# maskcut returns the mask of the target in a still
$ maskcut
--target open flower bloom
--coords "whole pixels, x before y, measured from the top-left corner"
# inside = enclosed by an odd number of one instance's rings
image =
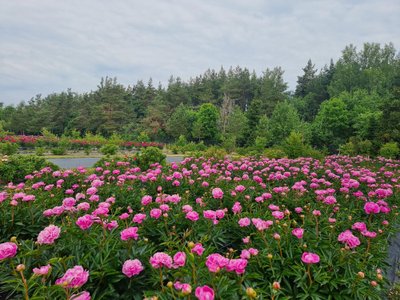
[[[314,253],[308,252],[304,252],[301,258],[302,261],[307,264],[315,264],[319,262],[320,260],[320,256]]]
[[[84,270],[83,267],[78,265],[79,266],[74,266],[74,267],[67,270],[63,277],[56,280],[56,285],[60,285],[65,288],[78,288],[84,285],[87,281],[89,277],[89,271]]]
[[[200,300],[214,300],[214,290],[210,287],[206,285],[202,286],[200,286],[196,288],[195,292],[195,296]]]
[[[13,257],[16,255],[18,248],[18,247],[15,243],[9,242],[4,243],[0,244],[0,261],[5,259]]]
[[[123,274],[130,278],[131,277],[137,275],[141,272],[142,272],[144,268],[141,263],[138,259],[133,259],[135,260],[128,260],[124,262],[122,269]]]
[[[55,240],[59,238],[61,230],[58,226],[53,225],[49,225],[49,226],[43,229],[39,234],[37,240],[38,244],[42,245],[43,244],[53,244]]]

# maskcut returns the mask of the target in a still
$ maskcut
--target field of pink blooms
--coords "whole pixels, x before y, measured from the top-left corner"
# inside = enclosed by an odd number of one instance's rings
[[[143,171],[131,161],[112,161],[91,170],[83,169],[56,171],[46,168],[28,176],[24,183],[7,185],[0,194],[0,299],[7,299],[236,299],[381,299],[388,287],[385,274],[388,241],[398,225],[400,176],[399,161],[358,157],[330,156],[321,161],[308,158],[271,160],[251,158],[236,160],[221,160],[198,158],[186,158],[183,162],[166,166],[155,164]]]

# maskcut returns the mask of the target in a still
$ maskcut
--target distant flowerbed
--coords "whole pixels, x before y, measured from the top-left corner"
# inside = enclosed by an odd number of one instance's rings
[[[187,158],[181,163],[164,167],[156,163],[144,171],[126,161],[110,161],[90,172],[84,169],[57,171],[45,168],[26,177],[26,182],[16,185],[9,183],[0,194],[0,297],[47,299],[203,299],[381,299],[386,287],[385,266],[389,238],[398,223],[400,161],[332,156],[322,161],[307,158],[274,160],[247,158],[235,161],[199,158]]]

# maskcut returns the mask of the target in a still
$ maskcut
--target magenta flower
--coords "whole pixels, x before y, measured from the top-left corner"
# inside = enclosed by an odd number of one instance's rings
[[[59,238],[61,230],[58,226],[53,225],[49,225],[49,226],[43,229],[39,234],[37,240],[38,244],[42,245],[43,244],[53,244],[55,240]]]
[[[91,297],[89,292],[85,291],[82,292],[77,294],[75,294],[71,295],[70,300],[91,300]]]
[[[40,276],[47,275],[51,268],[50,264],[47,264],[49,265],[38,267],[40,268],[35,268],[33,269],[33,273],[38,276]]]
[[[173,263],[173,261],[170,255],[167,254],[162,252],[157,252],[151,257],[149,261],[153,268],[159,268],[164,267],[171,268]]]
[[[92,226],[93,222],[93,218],[92,216],[88,214],[78,218],[75,224],[81,228],[79,229],[86,230]]]
[[[123,265],[122,269],[122,273],[126,275],[126,276],[130,278],[133,276],[137,275],[144,270],[144,268],[141,263],[138,259],[133,259],[135,260],[126,260]]]
[[[202,245],[201,243],[196,243],[194,247],[191,250],[191,252],[197,254],[199,256],[201,256],[205,250]]]
[[[192,221],[197,221],[199,219],[199,215],[198,213],[194,211],[191,211],[186,214],[186,218]]]
[[[174,255],[173,260],[173,268],[177,268],[185,266],[186,260],[186,254],[183,252],[178,252]]]
[[[360,245],[360,241],[358,237],[354,236],[350,230],[347,230],[339,234],[338,238],[338,242],[339,241],[346,244],[349,248],[354,248]]]
[[[241,218],[238,222],[238,223],[240,227],[245,227],[250,225],[251,221],[250,219],[246,217],[247,218]]]
[[[319,262],[320,261],[320,257],[317,254],[309,252],[304,252],[302,255],[301,260],[306,264],[315,264]]]
[[[372,213],[376,214],[380,212],[380,207],[377,203],[373,202],[367,202],[364,206],[364,210],[366,214],[370,214]]]
[[[305,229],[300,228],[296,228],[292,230],[292,235],[293,235],[299,239],[303,238],[304,230]]]
[[[56,285],[60,285],[65,288],[78,288],[84,285],[87,281],[89,277],[89,272],[83,269],[83,267],[78,265],[79,266],[75,266],[72,268],[67,270],[63,277],[56,280]]]
[[[196,288],[195,292],[195,296],[196,296],[198,300],[214,300],[214,292],[212,288],[206,285],[202,286],[200,286]]]
[[[162,210],[157,208],[155,208],[150,211],[150,215],[151,217],[156,219],[160,218],[162,214]]]
[[[18,246],[14,243],[10,242],[7,242],[0,244],[0,261],[5,259],[14,257],[16,255],[18,248]]]
[[[212,191],[212,195],[214,199],[222,199],[224,194],[222,190],[223,189],[218,188],[214,188]]]
[[[122,230],[120,234],[121,240],[126,241],[130,239],[134,239],[137,240],[139,236],[137,233],[138,229],[138,227],[129,227],[129,228]]]
[[[205,263],[210,272],[214,272],[213,273],[217,272],[222,268],[223,268],[229,263],[229,259],[226,258],[220,254],[216,253],[208,256]]]
[[[136,214],[135,214],[132,220],[134,223],[141,224],[146,218],[146,214],[140,213]]]

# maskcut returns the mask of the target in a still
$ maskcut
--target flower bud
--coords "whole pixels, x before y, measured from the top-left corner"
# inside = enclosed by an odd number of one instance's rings
[[[272,254],[268,254],[267,257],[267,258],[271,260],[273,257],[273,255]]]
[[[11,237],[10,241],[14,243],[17,243],[17,239],[14,235],[13,237]]]
[[[168,289],[169,288],[172,288],[173,284],[173,282],[169,281],[167,284]]]
[[[379,284],[375,281],[371,281],[370,284],[372,287],[375,287]]]
[[[362,279],[366,276],[365,275],[363,271],[362,273],[361,271],[357,273],[357,276]]]
[[[191,250],[195,245],[195,243],[191,241],[189,243],[188,241],[188,246]]]
[[[253,288],[249,287],[246,289],[246,293],[248,297],[252,299],[256,298],[257,294],[256,292]]]
[[[24,264],[20,264],[16,267],[16,271],[21,272],[25,270],[25,265]]]
[[[377,274],[377,276],[376,276],[379,281],[383,280],[383,275],[381,274]]]
[[[276,282],[273,282],[272,286],[274,290],[280,290],[281,286],[280,288],[280,283],[275,281]]]

